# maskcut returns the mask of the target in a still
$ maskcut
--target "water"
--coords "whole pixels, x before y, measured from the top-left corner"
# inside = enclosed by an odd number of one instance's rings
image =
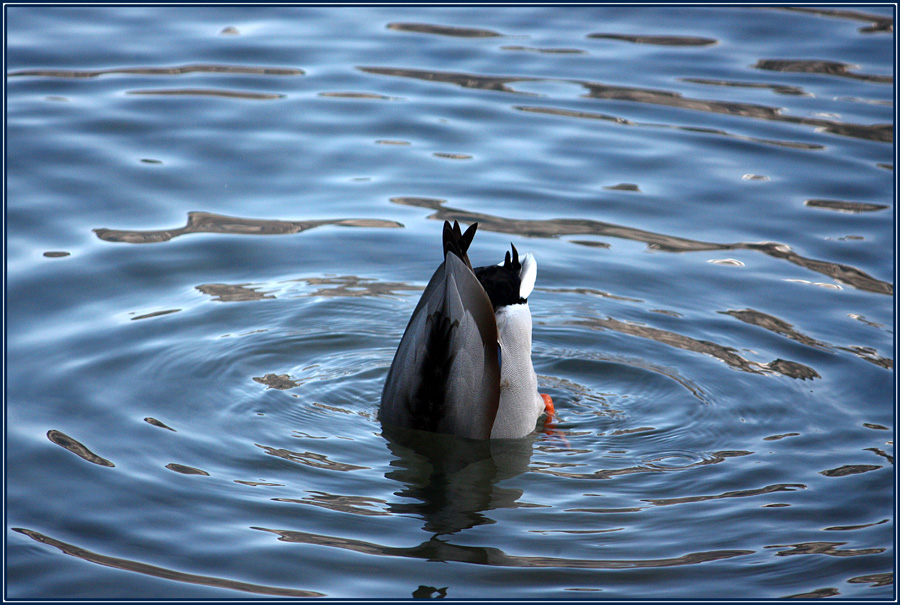
[[[804,9],[637,7],[417,8],[209,8],[7,7],[6,598],[259,598],[275,595],[387,598],[774,598],[799,595],[891,600],[894,591],[894,285],[893,7]],[[559,410],[556,426],[518,442],[468,448],[434,439],[423,454],[384,436],[376,417],[382,382],[409,316],[439,259],[442,220],[480,223],[470,255],[477,265],[498,262],[511,241],[539,259],[538,283],[532,298],[536,370]]]

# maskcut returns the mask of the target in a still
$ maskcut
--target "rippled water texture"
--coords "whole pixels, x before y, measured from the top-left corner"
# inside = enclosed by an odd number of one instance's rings
[[[7,7],[7,218],[6,598],[255,598],[273,596],[623,599],[828,597],[890,600],[894,598],[894,6],[779,9],[579,6],[557,8]],[[477,266],[499,262],[510,242],[539,260],[538,282],[530,301],[534,322],[534,360],[542,390],[554,396],[559,419],[522,441],[469,443],[431,436],[416,441],[384,432],[376,417],[383,380],[409,316],[439,261],[442,221],[480,224],[469,255]]]

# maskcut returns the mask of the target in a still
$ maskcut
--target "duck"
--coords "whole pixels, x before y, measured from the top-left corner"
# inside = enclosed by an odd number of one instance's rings
[[[379,416],[383,425],[451,435],[476,440],[521,438],[533,433],[541,416],[554,414],[552,397],[538,392],[538,382],[532,361],[532,318],[528,303],[537,275],[537,262],[531,252],[520,257],[514,243],[499,264],[473,268],[467,253],[479,224],[474,222],[463,232],[457,221],[445,221],[443,227],[443,261],[435,270],[413,312],[394,356],[383,387]]]

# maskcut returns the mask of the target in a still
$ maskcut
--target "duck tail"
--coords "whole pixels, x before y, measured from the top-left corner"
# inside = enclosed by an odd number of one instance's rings
[[[468,227],[466,231],[462,232],[457,221],[454,221],[452,227],[449,221],[445,221],[443,229],[443,244],[444,256],[451,252],[457,256],[471,269],[472,267],[467,255],[467,251],[474,237],[478,223],[474,223]]]

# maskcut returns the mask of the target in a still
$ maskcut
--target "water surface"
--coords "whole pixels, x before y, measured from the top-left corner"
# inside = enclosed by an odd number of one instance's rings
[[[235,7],[7,7],[6,598],[261,598],[273,596],[622,599],[833,597],[888,600],[894,598],[894,47],[892,6],[815,9],[636,7],[389,8]],[[480,224],[469,255],[477,265],[499,262],[510,243],[537,256],[540,274],[532,297],[535,367],[559,414],[555,425],[520,441],[465,445],[437,438],[413,445],[385,434],[376,417],[382,383],[409,316],[439,259],[442,221]]]

